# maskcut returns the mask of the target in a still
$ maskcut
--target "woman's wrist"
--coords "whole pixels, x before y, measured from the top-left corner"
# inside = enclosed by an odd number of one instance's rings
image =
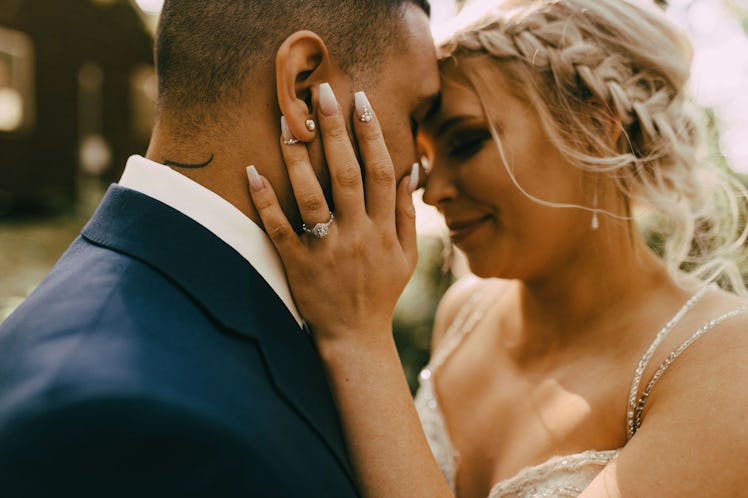
[[[389,357],[393,354],[398,355],[394,340],[391,323],[377,326],[371,324],[364,329],[359,329],[352,333],[349,329],[338,332],[327,330],[322,333],[317,333],[312,329],[312,335],[320,355],[328,367],[334,369],[340,366],[349,365],[351,361],[360,361],[364,359],[377,359]]]
[[[329,320],[323,324],[316,324],[308,321],[312,337],[319,346],[335,345],[339,347],[345,347],[357,349],[363,348],[380,343],[385,343],[392,338],[392,323],[394,318],[390,315],[380,317],[369,315],[365,318],[359,318],[355,320],[347,320],[343,316],[333,321]]]

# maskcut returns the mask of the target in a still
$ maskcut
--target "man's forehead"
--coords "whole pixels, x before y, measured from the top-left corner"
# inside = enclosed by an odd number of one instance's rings
[[[392,68],[394,80],[402,81],[402,85],[408,85],[403,90],[408,90],[419,102],[433,99],[440,89],[440,79],[435,50],[431,43],[425,46],[418,47],[412,44],[408,52],[402,53]]]
[[[368,85],[373,94],[387,95],[387,100],[406,105],[408,113],[416,107],[429,103],[439,91],[440,83],[436,52],[431,33],[428,17],[422,9],[412,4],[408,4],[401,18],[403,33],[396,45],[388,47],[388,52],[379,70],[373,73]]]
[[[411,70],[422,69],[436,69],[436,63],[437,59],[436,50],[432,36],[428,17],[424,11],[413,5],[409,5],[406,9],[403,15],[403,30],[405,31],[403,39],[402,46],[394,47],[393,53],[400,58],[405,59],[405,63],[411,66]]]
[[[420,107],[429,108],[434,104],[440,89],[440,80],[438,70],[435,62],[427,61],[417,63],[399,58],[398,60],[386,65],[383,70],[375,74],[375,80],[368,82],[371,91],[381,97],[387,96],[386,100],[399,103],[408,107],[408,112]]]

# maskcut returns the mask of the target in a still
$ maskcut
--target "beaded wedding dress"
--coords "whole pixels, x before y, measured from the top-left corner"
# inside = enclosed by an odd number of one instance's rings
[[[459,454],[454,448],[435,391],[432,375],[456,349],[463,340],[483,317],[483,310],[476,305],[480,300],[480,294],[475,293],[462,308],[446,333],[444,340],[420,375],[420,387],[416,395],[415,404],[432,451],[450,488],[454,493],[459,462]],[[525,468],[515,475],[492,486],[488,498],[578,497],[605,466],[618,454],[619,449],[602,451],[590,450],[575,454],[555,456],[540,464]],[[637,399],[642,375],[654,352],[670,331],[710,287],[704,287],[689,300],[657,335],[639,363],[632,383],[627,414],[627,440],[632,437],[641,424],[642,413],[649,394],[657,381],[674,360],[697,339],[723,321],[734,316],[748,312],[748,307],[741,307],[712,320],[699,329],[663,362]]]

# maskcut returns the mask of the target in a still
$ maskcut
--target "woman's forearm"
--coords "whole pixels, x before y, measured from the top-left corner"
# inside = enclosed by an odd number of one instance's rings
[[[318,344],[327,369],[331,387],[342,418],[349,452],[366,498],[454,498],[434,459],[420,424],[392,336],[381,331],[373,331],[362,336],[388,339],[365,344],[334,342]]]

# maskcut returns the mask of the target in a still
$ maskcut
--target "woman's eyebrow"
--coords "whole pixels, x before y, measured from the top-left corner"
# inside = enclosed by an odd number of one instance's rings
[[[465,121],[476,120],[476,117],[471,115],[454,115],[445,120],[438,126],[437,131],[435,137],[438,138],[445,134],[448,131],[455,126]]]

